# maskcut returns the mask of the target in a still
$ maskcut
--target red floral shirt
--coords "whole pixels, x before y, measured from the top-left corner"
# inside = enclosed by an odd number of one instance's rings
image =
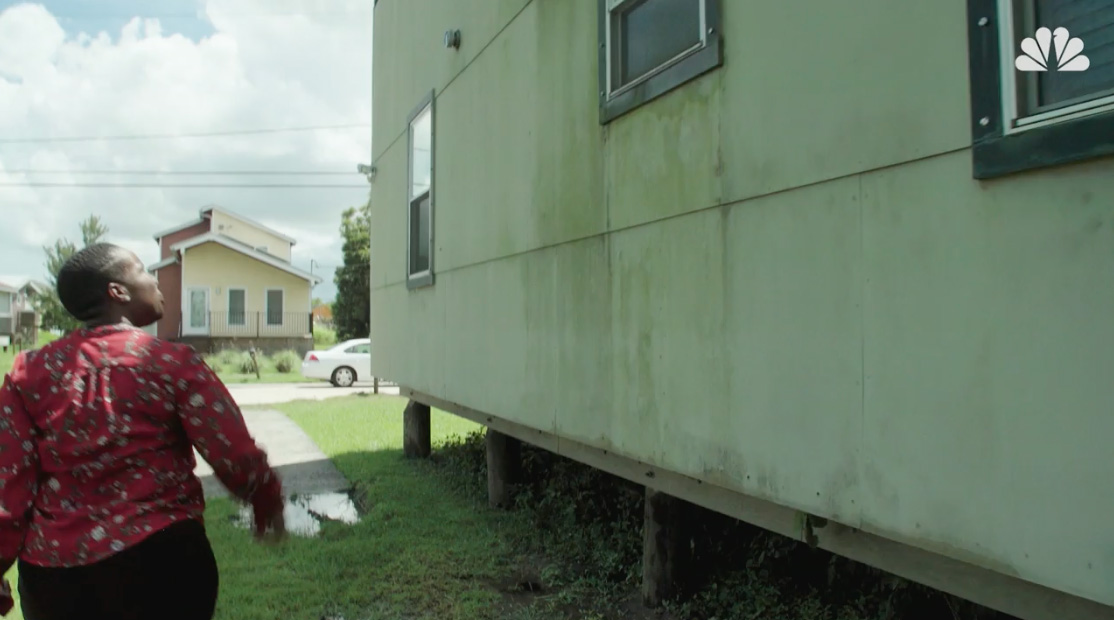
[[[163,528],[186,519],[202,520],[205,503],[201,484],[195,474],[194,446],[212,467],[219,480],[237,497],[254,505],[257,515],[271,514],[282,507],[281,482],[248,432],[239,410],[221,382],[191,347],[158,339],[129,325],[81,329],[36,351],[19,354],[0,391],[0,575],[18,559],[40,566],[63,567],[91,564],[134,545]]]

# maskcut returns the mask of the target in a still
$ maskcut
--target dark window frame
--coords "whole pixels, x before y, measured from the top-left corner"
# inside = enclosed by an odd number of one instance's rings
[[[969,66],[973,177],[977,179],[992,179],[1022,172],[1081,162],[1114,155],[1114,141],[1107,137],[1114,135],[1114,109],[1069,119],[1061,120],[1015,133],[1006,133],[1006,125],[1015,121],[1006,117],[1002,88],[1001,36],[1004,16],[1000,14],[997,0],[968,0]]]
[[[436,133],[435,92],[431,89],[411,111],[407,119],[407,139],[406,143],[407,155],[406,194],[407,200],[406,261],[407,287],[411,290],[434,285],[434,214]],[[428,190],[419,196],[411,197],[413,178],[413,121],[428,108],[430,116],[430,185]],[[413,271],[411,241],[414,235],[414,222],[412,216],[415,204],[427,199],[429,200],[428,245],[429,249],[428,269],[418,272]]]
[[[612,89],[608,79],[610,66],[614,55],[608,44],[610,32],[609,16],[612,11],[619,12],[645,0],[628,0],[608,10],[609,0],[598,0],[598,71],[600,124],[606,124],[635,109],[650,102],[723,65],[724,60],[720,0],[703,0],[705,17],[705,40],[702,46],[684,56],[665,65],[633,85],[612,96]]]

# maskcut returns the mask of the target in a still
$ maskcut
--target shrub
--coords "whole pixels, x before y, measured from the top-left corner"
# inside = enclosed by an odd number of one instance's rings
[[[679,596],[665,605],[673,618],[792,618],[796,620],[1006,620],[1006,616],[799,542],[716,513],[700,510],[689,513],[691,526],[683,560],[689,567]],[[602,611],[622,605],[640,581],[644,493],[641,486],[524,443],[522,450],[522,473],[516,489],[516,511],[528,520],[532,534],[523,544],[536,544],[553,565],[546,569],[545,586],[565,589]],[[448,439],[432,454],[432,461],[454,485],[458,491],[481,499],[486,491],[485,433],[482,429],[467,436]]]
[[[234,363],[230,364],[239,374],[254,374],[255,370],[253,366],[251,355],[247,352],[235,351]],[[257,354],[258,363],[261,367],[265,358]]]
[[[318,326],[314,326],[313,333],[314,344],[315,348],[326,348],[334,346],[337,342],[337,334],[335,330],[326,327]]]
[[[239,367],[243,353],[235,349],[224,349],[214,356],[212,356],[210,364],[221,368],[222,369]]]
[[[301,360],[295,351],[291,350],[285,350],[275,355],[272,359],[275,369],[280,373],[286,374],[292,372],[299,364]]]

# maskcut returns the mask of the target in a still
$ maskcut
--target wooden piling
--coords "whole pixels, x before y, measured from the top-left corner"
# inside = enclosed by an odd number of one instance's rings
[[[509,508],[511,504],[511,486],[518,481],[521,468],[521,441],[489,428],[486,433],[486,449],[489,504],[494,508]]]
[[[683,562],[683,502],[675,497],[647,488],[645,502],[644,540],[642,592],[643,604],[648,607],[657,607],[678,593],[680,577],[684,569]]]
[[[431,452],[431,431],[430,410],[429,406],[415,401],[409,401],[404,411],[404,455],[409,458],[427,458]]]

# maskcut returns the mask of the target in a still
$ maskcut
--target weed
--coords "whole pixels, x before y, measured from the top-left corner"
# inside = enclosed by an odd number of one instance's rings
[[[1004,620],[1001,614],[725,516],[686,504],[689,527],[686,557],[679,559],[687,565],[680,595],[666,604],[666,611],[677,618],[792,618],[798,620],[912,620],[944,618],[950,620]],[[610,618],[637,587],[640,579],[644,509],[644,487],[525,444],[522,451],[522,477],[515,494],[515,509],[531,521],[535,533],[531,540],[520,541],[521,546],[534,546],[555,563],[540,572],[546,588],[562,588],[555,598],[589,603],[587,613],[602,613]],[[448,441],[435,454],[435,463],[464,490],[481,496],[485,492],[486,464],[483,429]]]
[[[292,372],[299,364],[301,360],[295,351],[291,350],[286,350],[278,353],[272,357],[272,361],[275,368],[279,373],[287,374]]]

